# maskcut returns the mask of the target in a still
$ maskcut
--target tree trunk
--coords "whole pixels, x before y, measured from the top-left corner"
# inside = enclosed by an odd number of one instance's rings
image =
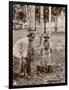
[[[46,21],[44,19],[44,34],[46,34]]]
[[[55,16],[55,32],[57,32],[57,16]]]

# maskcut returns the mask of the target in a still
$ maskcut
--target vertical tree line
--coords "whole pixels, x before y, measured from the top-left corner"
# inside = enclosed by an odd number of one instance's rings
[[[27,15],[26,11],[27,13],[29,9],[29,7],[26,8],[25,6],[27,5],[14,5],[13,8],[13,19],[17,20],[19,22],[20,21],[24,23],[28,21],[27,20],[26,17],[27,19],[26,15],[27,17],[26,13]],[[57,30],[57,18],[61,13],[62,11],[65,12],[65,8],[61,7],[59,7],[55,6],[57,7],[53,6],[51,8],[51,18],[53,15],[53,17],[55,21],[55,33]],[[43,6],[43,13],[44,27],[44,33],[46,33],[46,23],[49,22],[49,6]],[[40,6],[35,6],[35,30],[36,28],[36,22],[40,24]],[[27,12],[26,10],[27,8]],[[31,7],[31,9],[32,9],[32,8]]]
[[[52,7],[52,12],[51,12],[55,19],[55,32],[57,32],[57,19],[59,15],[60,15],[62,11],[65,12],[65,8],[61,7]]]

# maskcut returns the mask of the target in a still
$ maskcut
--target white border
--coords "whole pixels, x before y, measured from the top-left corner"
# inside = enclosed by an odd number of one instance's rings
[[[9,9],[8,1],[10,0],[0,0],[0,90],[8,89],[8,67],[9,61],[8,63],[9,59],[8,61],[9,53],[8,54],[9,49],[8,51],[9,47],[8,45],[9,41],[8,43],[9,39],[8,37],[9,31],[9,11],[8,13]],[[68,6],[68,15],[69,13],[69,0],[15,0],[16,1],[21,1],[30,2],[34,2],[49,3],[63,4],[67,4]],[[44,87],[38,88],[34,88],[32,89],[40,90],[45,89],[43,90],[47,89],[50,90],[51,89],[56,90],[54,89],[59,90],[63,89],[62,90],[68,89],[66,90],[68,90],[69,86],[69,85],[67,86],[56,86],[52,87],[54,86],[50,87],[46,87],[42,88]],[[27,88],[30,90],[33,88]],[[68,20],[69,22],[69,17]],[[68,80],[69,82],[69,77]],[[13,1],[15,1],[13,0],[11,0]],[[69,69],[69,66],[68,67]]]

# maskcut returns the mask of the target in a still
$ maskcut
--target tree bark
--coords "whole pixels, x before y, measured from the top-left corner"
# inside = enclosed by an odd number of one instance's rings
[[[55,16],[55,32],[57,32],[57,16]]]

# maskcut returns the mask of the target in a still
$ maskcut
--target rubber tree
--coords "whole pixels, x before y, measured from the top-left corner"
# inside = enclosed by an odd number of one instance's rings
[[[61,12],[63,9],[63,7],[52,7],[52,14],[55,18],[55,32],[57,32],[57,21],[58,17],[61,13]]]
[[[43,12],[44,20],[44,33],[46,33],[46,24],[49,20],[49,6],[44,6]]]
[[[39,22],[40,24],[40,6],[36,6],[35,9],[35,30],[36,28],[36,20],[38,24]]]

